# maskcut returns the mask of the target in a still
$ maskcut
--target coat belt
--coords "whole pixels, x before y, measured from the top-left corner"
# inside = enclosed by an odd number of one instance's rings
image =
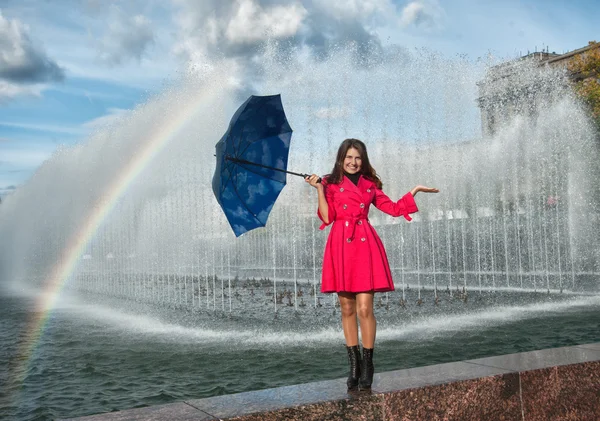
[[[344,225],[350,229],[350,236],[346,238],[348,242],[351,242],[354,238],[355,231],[356,225],[362,225],[363,222],[369,223],[369,219],[366,217],[361,217],[350,217],[339,218],[335,220],[344,223]]]

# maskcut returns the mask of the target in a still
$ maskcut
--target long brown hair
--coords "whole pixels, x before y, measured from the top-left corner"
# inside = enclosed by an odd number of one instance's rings
[[[328,183],[334,184],[338,184],[342,181],[344,173],[343,164],[347,153],[350,148],[354,148],[359,152],[361,159],[361,165],[360,174],[364,177],[375,183],[377,188],[381,189],[383,185],[375,170],[371,165],[368,156],[366,145],[360,140],[352,138],[348,138],[341,143],[338,150],[334,167],[330,174],[326,176]]]

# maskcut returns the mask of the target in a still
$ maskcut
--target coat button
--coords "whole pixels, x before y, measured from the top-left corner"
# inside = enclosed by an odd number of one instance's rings
[[[364,238],[361,238],[362,243],[363,242],[366,241],[366,238],[362,237]]]
[[[343,192],[344,190],[344,188],[340,188],[340,192]]]
[[[361,203],[360,206],[360,208],[364,208],[365,207],[364,203]]]
[[[347,209],[347,205],[345,203],[343,206],[343,209]]]
[[[349,226],[349,221],[346,221],[345,224],[346,227]]]
[[[347,238],[347,242],[349,243],[353,240],[351,238]]]
[[[359,225],[362,225],[362,220],[360,220],[356,223]]]
[[[368,194],[369,193],[371,192],[371,189],[368,189],[366,190]]]

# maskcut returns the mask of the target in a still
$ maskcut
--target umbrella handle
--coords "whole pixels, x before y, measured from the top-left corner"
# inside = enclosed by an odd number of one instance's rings
[[[298,174],[300,175],[304,178],[309,177],[312,175],[310,174]],[[322,178],[320,176],[317,181],[317,183],[321,183],[322,182]]]
[[[281,169],[268,166],[261,164],[256,163],[242,159],[233,157],[226,155],[225,159],[236,163],[247,164],[257,166],[268,169],[302,177],[304,178],[308,177],[312,174],[305,174]],[[321,183],[322,179],[320,177],[317,181],[317,183]]]

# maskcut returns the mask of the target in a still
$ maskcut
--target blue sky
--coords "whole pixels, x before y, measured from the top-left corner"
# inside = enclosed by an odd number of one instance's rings
[[[9,193],[26,181],[57,148],[84,142],[89,135],[161,90],[188,68],[217,57],[228,59],[250,68],[266,36],[302,46],[316,53],[326,51],[333,43],[347,40],[375,43],[386,49],[395,44],[407,48],[427,48],[449,56],[462,55],[475,59],[490,55],[508,59],[531,51],[545,49],[561,53],[582,47],[592,40],[600,40],[597,24],[600,20],[600,10],[594,1],[428,0],[296,0],[114,0],[0,0],[0,197]],[[252,78],[252,70],[242,76]]]

